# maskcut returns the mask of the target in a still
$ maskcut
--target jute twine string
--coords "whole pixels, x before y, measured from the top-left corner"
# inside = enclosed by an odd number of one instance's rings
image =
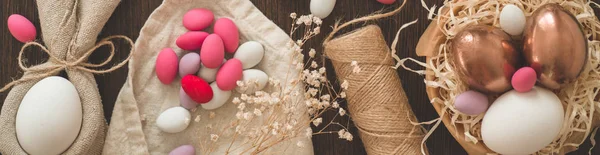
[[[121,35],[114,35],[103,39],[99,42],[93,47],[85,52],[82,56],[75,61],[70,62],[65,60],[61,60],[54,55],[44,46],[37,42],[28,42],[23,45],[19,53],[18,59],[18,63],[21,70],[27,72],[38,73],[31,76],[24,76],[5,85],[0,91],[3,92],[9,89],[13,86],[25,82],[33,80],[40,79],[50,76],[57,75],[60,71],[68,69],[74,69],[96,74],[102,74],[111,72],[118,69],[123,66],[131,59],[133,51],[133,47],[134,43],[131,39],[125,36]],[[35,46],[39,47],[42,51],[49,55],[49,61],[53,63],[45,63],[49,65],[40,65],[32,67],[27,67],[24,63],[23,55],[29,46]],[[130,50],[128,57],[124,60],[108,69],[103,70],[93,69],[94,68],[101,67],[109,63],[113,58],[115,54],[115,44],[112,40],[115,39],[122,39],[126,41],[129,46]],[[102,62],[98,64],[90,63],[86,62],[90,55],[99,49],[99,48],[104,46],[108,46],[110,49],[110,55]]]
[[[387,17],[395,14],[400,11],[406,2],[405,0],[402,5],[394,11],[382,14],[376,14],[355,19],[340,26],[337,22],[333,31],[324,41],[325,54],[332,62],[338,79],[348,81],[349,85],[347,92],[348,109],[355,124],[368,154],[417,154],[422,153],[426,155],[426,151],[420,150],[420,143],[424,133],[420,126],[411,124],[411,120],[417,120],[412,112],[396,71],[395,66],[394,57],[386,43],[379,27],[372,25],[364,27],[334,39],[333,35],[343,28],[353,24]],[[357,61],[361,69],[360,73],[353,73],[352,61]],[[402,26],[403,28],[417,21],[415,21]],[[397,44],[397,37],[393,44]]]

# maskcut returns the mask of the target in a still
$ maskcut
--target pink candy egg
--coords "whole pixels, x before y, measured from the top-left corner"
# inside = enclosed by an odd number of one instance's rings
[[[32,22],[31,23],[28,19],[21,15],[17,14],[13,14],[7,19],[8,28],[10,32],[13,36],[15,38],[21,42],[25,43],[28,42],[35,40],[36,34],[37,32],[35,27]]]
[[[181,59],[179,63],[179,75],[182,77],[189,74],[194,74],[199,71],[200,65],[200,57],[198,53],[192,52],[184,55]]]
[[[397,0],[376,0],[379,2],[383,4],[392,4]]]
[[[462,113],[469,115],[478,115],[486,111],[489,105],[489,102],[487,96],[481,93],[474,91],[466,91],[456,97],[454,105],[456,109]]]
[[[205,40],[202,47],[200,55],[202,63],[205,67],[210,68],[216,68],[220,66],[224,57],[224,48],[223,44],[224,44],[220,36],[215,34],[210,34]]]
[[[537,79],[537,75],[534,69],[530,67],[525,67],[521,68],[515,72],[512,78],[511,83],[514,89],[518,92],[527,92],[533,88],[535,84]]]
[[[239,34],[238,29],[234,22],[231,19],[227,18],[221,18],[216,21],[213,30],[214,28],[214,34],[215,34],[219,35],[222,39],[225,47],[225,51],[229,53],[234,53],[236,50],[239,44]]]
[[[177,38],[176,43],[177,46],[182,49],[185,50],[191,51],[192,50],[197,50],[201,48],[203,44],[203,43],[209,34],[205,32],[199,31],[192,31],[185,33]]]
[[[194,101],[198,103],[203,104],[209,102],[213,97],[213,92],[210,86],[207,82],[200,78],[194,75],[187,75],[182,78],[181,83],[182,88],[187,95]]]
[[[197,103],[188,96],[185,92],[183,88],[181,88],[180,91],[179,95],[180,103],[181,106],[187,109],[193,109],[197,107],[198,103]]]
[[[237,85],[237,81],[241,79],[243,71],[242,70],[242,64],[240,60],[233,58],[224,63],[217,73],[216,78],[217,86],[222,90],[226,91],[234,89]]]
[[[178,68],[178,58],[175,52],[170,48],[165,48],[161,50],[161,51],[158,55],[156,61],[155,71],[158,78],[163,84],[169,84],[173,81],[176,76]]]
[[[193,9],[189,11],[183,16],[183,26],[189,30],[192,31],[199,31],[204,29],[210,26],[210,25],[214,19],[214,15],[210,10],[204,9]]]

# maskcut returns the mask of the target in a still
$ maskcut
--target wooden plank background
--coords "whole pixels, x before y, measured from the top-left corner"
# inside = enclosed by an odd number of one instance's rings
[[[17,60],[18,52],[23,44],[19,42],[10,35],[5,22],[9,15],[14,13],[21,14],[33,21],[40,33],[39,21],[35,1],[29,0],[1,0],[0,5],[0,35],[0,67],[0,84],[4,85],[12,80],[20,77],[23,73],[18,68]],[[418,19],[418,23],[407,28],[400,35],[400,43],[396,48],[400,57],[412,57],[423,61],[423,57],[416,57],[415,48],[418,40],[428,24],[427,13],[418,0],[410,0],[404,10],[397,15],[373,23],[381,27],[388,42],[392,41],[395,34],[402,24]],[[162,0],[123,0],[117,8],[99,36],[100,39],[107,36],[120,34],[128,36],[135,40],[138,36],[140,30],[153,10],[161,4]],[[390,11],[399,4],[385,6],[373,0],[338,0],[332,14],[324,20],[324,24],[321,35],[309,42],[308,46],[321,51],[320,41],[322,41],[324,34],[328,34],[332,30],[329,26],[336,20],[346,21],[356,17],[367,15],[375,11],[382,10]],[[265,15],[284,30],[289,32],[291,21],[288,15],[292,12],[296,12],[300,15],[309,13],[309,0],[251,0]],[[420,121],[428,121],[438,117],[427,97],[422,77],[404,70],[398,70],[413,110]],[[314,150],[316,154],[366,154],[355,127],[351,127],[351,131],[356,136],[354,140],[350,142],[340,139],[335,135],[318,135],[313,137]],[[119,91],[125,81],[128,69],[124,67],[112,73],[95,76],[102,98],[106,117],[109,121],[113,106]],[[426,143],[431,154],[467,154],[442,125],[434,132]],[[26,56],[30,64],[40,63],[47,60],[47,56],[39,52],[29,52]],[[591,145],[588,139],[574,154],[586,154]],[[90,61],[97,62],[108,55],[98,52],[92,55]],[[439,7],[444,0],[427,0],[429,6],[435,4]],[[115,60],[121,60],[125,58],[127,53],[119,52]],[[4,102],[8,92],[1,92],[0,97],[0,102]],[[325,121],[330,120],[334,113],[326,113]],[[593,154],[600,153],[596,147]],[[127,48],[121,48],[125,52]],[[432,126],[424,126],[428,129]],[[415,64],[410,67],[417,67]]]

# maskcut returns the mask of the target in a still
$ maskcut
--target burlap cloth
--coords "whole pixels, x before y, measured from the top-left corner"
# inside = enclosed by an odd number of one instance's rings
[[[65,60],[69,62],[75,61],[81,57],[91,48],[95,45],[97,36],[119,2],[119,0],[105,0],[101,1],[91,0],[62,0],[58,1],[42,0],[38,0],[37,3],[42,32],[42,37],[46,47],[52,55],[61,60]],[[102,102],[98,90],[96,82],[92,73],[76,69],[67,68],[66,71],[68,78],[74,85],[81,99],[83,114],[81,130],[74,143],[62,154],[100,154],[103,146],[106,129],[106,122],[104,118]],[[31,80],[17,84],[12,88],[4,102],[0,116],[0,152],[7,155],[26,154],[19,144],[17,140],[15,128],[15,119],[19,105],[28,90],[42,78]],[[52,60],[43,64],[31,67],[30,69],[43,69],[51,66],[62,65]],[[22,78],[35,77],[47,72],[38,72],[26,71]],[[55,75],[59,73],[51,72]]]
[[[104,147],[104,154],[167,154],[176,147],[187,144],[193,145],[197,150],[201,150],[201,144],[211,137],[208,135],[220,129],[217,125],[230,122],[234,118],[238,108],[229,101],[223,106],[213,111],[216,115],[211,119],[208,111],[201,108],[192,113],[192,119],[199,115],[201,119],[197,122],[192,120],[187,129],[179,133],[171,134],[160,131],[156,126],[156,119],[162,111],[179,105],[180,76],[170,85],[164,85],[155,76],[155,59],[161,49],[167,47],[173,48],[180,57],[187,52],[176,47],[175,42],[176,38],[187,31],[182,24],[182,17],[189,10],[195,8],[204,8],[212,10],[216,18],[225,17],[231,18],[239,28],[241,43],[251,40],[260,42],[265,47],[265,55],[262,61],[256,68],[260,69],[267,73],[270,77],[283,80],[289,69],[291,49],[287,44],[291,42],[289,36],[268,19],[248,0],[165,0],[151,15],[143,27],[135,44],[136,51],[129,65],[129,75],[116,101],[108,133]],[[273,147],[273,151],[282,151],[274,154],[314,154],[310,139],[305,137],[304,141],[305,147],[296,147],[296,140],[286,143],[279,144]],[[228,146],[230,141],[220,139],[216,142],[223,145],[213,154],[223,154],[223,150]],[[233,96],[240,96],[234,90]],[[308,115],[302,115],[297,117],[308,117]],[[196,151],[198,155],[201,151]]]

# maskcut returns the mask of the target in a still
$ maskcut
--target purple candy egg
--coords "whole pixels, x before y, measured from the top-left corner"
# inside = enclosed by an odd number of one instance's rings
[[[199,71],[200,65],[200,58],[199,54],[194,52],[190,52],[190,53],[185,54],[181,59],[179,63],[179,75],[182,77],[189,74],[194,74]]]
[[[184,145],[180,146],[172,150],[169,154],[170,155],[195,155],[195,148],[191,145]]]
[[[489,106],[489,102],[487,97],[486,95],[479,92],[473,91],[469,90],[471,91],[468,91],[464,92],[456,97],[454,105],[456,109],[462,113],[469,115],[478,115],[486,111]]]
[[[187,109],[193,109],[197,107],[198,103],[197,103],[188,96],[183,89],[182,87],[180,90],[179,99],[180,97],[180,102],[181,106]]]

